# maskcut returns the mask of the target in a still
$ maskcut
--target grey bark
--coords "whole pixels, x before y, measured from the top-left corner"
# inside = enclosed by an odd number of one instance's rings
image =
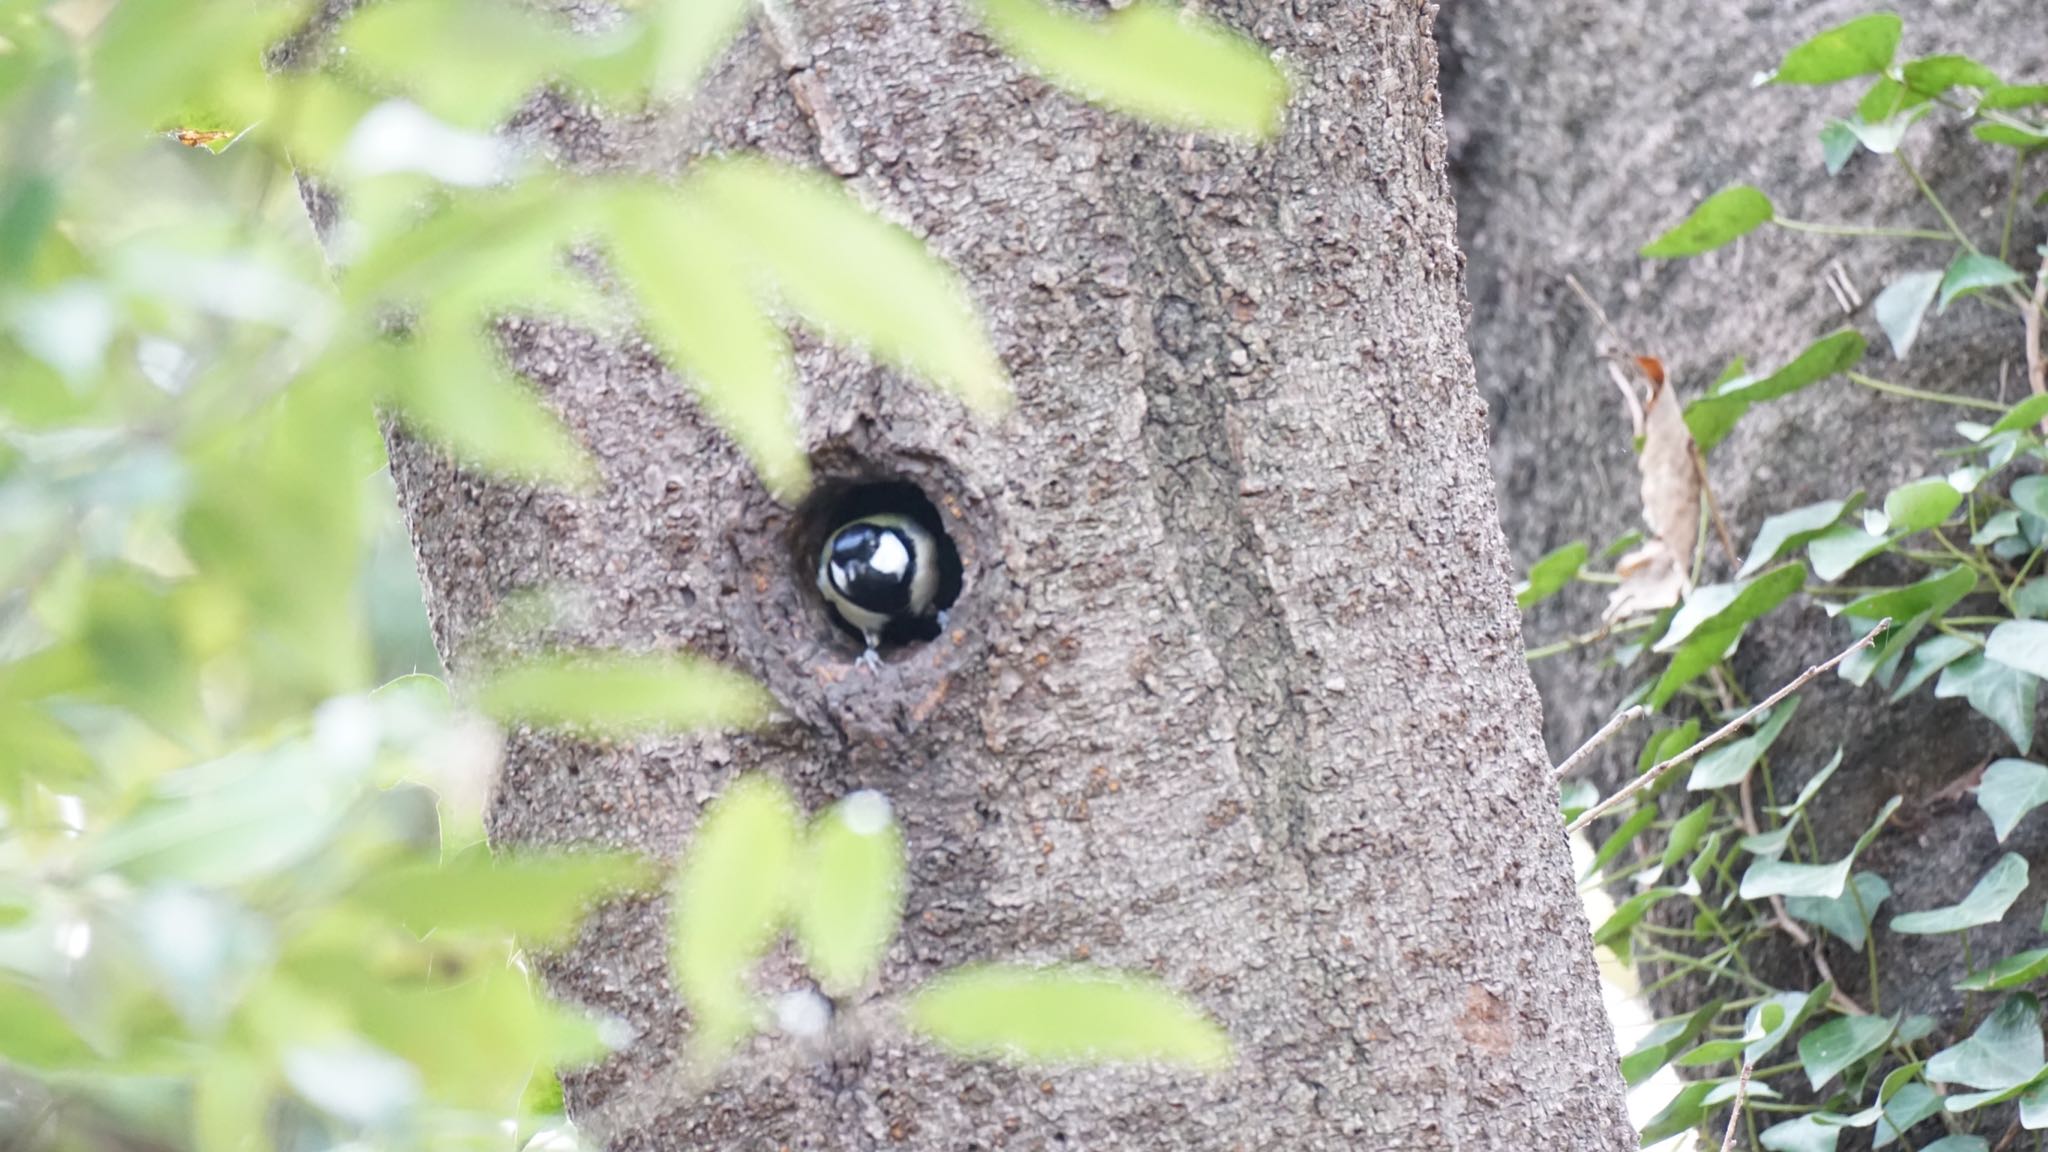
[[[1918,387],[2011,400],[2026,394],[2018,318],[1965,307],[1930,322],[1908,362],[1891,363],[1868,302],[1896,273],[1947,259],[1928,243],[1823,240],[1768,230],[1705,258],[1671,264],[1639,260],[1634,251],[1722,186],[1749,181],[1795,218],[1940,226],[1899,169],[1866,154],[1830,181],[1814,138],[1826,116],[1846,113],[1861,87],[1816,92],[1751,86],[1793,43],[1872,8],[1855,0],[1786,5],[1720,0],[1678,6],[1635,0],[1591,7],[1540,0],[1462,0],[1444,10],[1445,92],[1473,311],[1472,342],[1480,383],[1495,418],[1493,458],[1507,536],[1521,564],[1575,537],[1605,542],[1636,526],[1640,508],[1626,416],[1595,355],[1596,324],[1564,284],[1575,273],[1629,339],[1666,362],[1684,397],[1696,396],[1735,355],[1772,367],[1824,332],[1852,323],[1872,338],[1871,373]],[[1825,858],[1839,856],[1891,794],[1907,803],[1863,864],[1888,877],[1897,894],[1882,916],[1958,900],[2004,850],[2041,860],[2048,824],[2036,818],[2000,847],[1970,793],[1944,789],[2011,745],[1961,700],[1886,706],[1877,687],[1860,691],[1830,677],[1815,686],[1774,754],[1781,794],[1845,748],[1845,763],[1818,818]],[[1753,411],[1710,460],[1712,486],[1742,548],[1767,515],[1862,488],[1878,498],[1893,485],[1953,467],[1934,453],[1961,444],[1950,427],[1959,412],[1898,403],[1837,380]],[[1971,53],[2016,80],[2048,74],[2048,15],[2037,0],[1915,1],[1888,5],[1907,21],[1907,53]],[[1966,226],[1996,251],[1999,219],[1978,209],[2003,205],[2008,171],[1954,130],[1922,125],[1907,150]],[[1742,680],[1757,697],[1846,646],[1855,636],[1802,599],[1748,636],[1736,662]],[[1957,1018],[1962,957],[1952,938],[1903,937],[1878,930],[1886,1007]],[[1537,663],[1552,753],[1566,753],[1599,725],[1630,682],[1587,655]],[[2037,882],[1999,929],[1973,932],[1977,956],[1993,958],[2037,943],[2043,887]],[[1580,595],[1538,612],[1530,624],[1535,644],[1596,624],[1600,596]],[[1766,969],[1784,987],[1809,987],[1819,978],[1809,958],[1780,942]],[[1865,304],[1846,316],[1822,280],[1839,260]],[[1832,971],[1867,1004],[1861,961],[1831,944]],[[2045,238],[2042,214],[2024,213],[2014,249],[2027,254]],[[1645,730],[1609,754],[1610,782],[1632,762]],[[1851,579],[1875,584],[1915,575],[1877,565]],[[1707,579],[1725,579],[1731,566],[1714,550]],[[2038,190],[2044,165],[2028,169]]]
[[[1147,1070],[1027,1072],[953,1060],[880,1032],[811,1052],[763,1037],[734,1074],[699,1100],[669,1090],[689,1021],[666,979],[666,910],[653,898],[607,907],[550,970],[558,991],[631,1021],[639,1041],[567,1087],[576,1114],[626,1123],[608,1134],[620,1149],[1629,1148],[1611,1044],[1554,808],[1487,469],[1484,409],[1472,385],[1428,7],[1404,1],[1213,5],[1284,57],[1297,86],[1284,137],[1263,149],[1207,143],[1139,126],[1056,93],[1002,58],[954,0],[821,0],[796,6],[779,45],[750,30],[688,111],[614,120],[556,98],[538,102],[513,130],[574,170],[674,173],[704,149],[748,147],[840,170],[872,205],[924,235],[971,283],[1019,394],[1014,415],[979,426],[956,403],[830,347],[802,348],[802,432],[824,479],[905,478],[926,487],[966,555],[966,586],[946,636],[864,675],[824,617],[789,539],[800,517],[772,501],[650,350],[551,323],[507,322],[506,351],[597,457],[603,486],[584,499],[477,480],[401,436],[392,451],[441,647],[458,682],[495,654],[494,612],[526,591],[549,588],[581,608],[544,637],[553,643],[695,650],[751,671],[774,691],[784,718],[762,733],[596,745],[516,731],[491,816],[498,842],[602,840],[673,857],[716,792],[744,771],[776,774],[816,807],[858,787],[890,795],[909,839],[908,915],[880,983],[895,992],[964,961],[1077,959],[1157,973],[1223,1022],[1239,1049],[1234,1069],[1212,1080]],[[798,985],[780,957],[762,981],[769,995]]]

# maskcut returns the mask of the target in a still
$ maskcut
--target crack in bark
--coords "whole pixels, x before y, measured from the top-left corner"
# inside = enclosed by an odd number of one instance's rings
[[[1144,443],[1153,468],[1153,489],[1162,524],[1180,568],[1201,641],[1212,652],[1240,708],[1235,727],[1236,755],[1263,835],[1296,856],[1306,843],[1307,718],[1288,676],[1301,659],[1282,606],[1265,574],[1263,545],[1243,503],[1244,467],[1232,430],[1231,336],[1221,318],[1230,314],[1213,278],[1179,236],[1184,230],[1170,209],[1160,204],[1142,216],[1160,233],[1147,239],[1146,249],[1178,257],[1156,271],[1159,283],[1151,320],[1156,348],[1141,382],[1145,397]]]

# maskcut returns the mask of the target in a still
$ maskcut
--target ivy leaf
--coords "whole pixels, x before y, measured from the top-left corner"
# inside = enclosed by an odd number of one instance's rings
[[[1972,130],[1972,135],[1983,142],[2029,151],[2048,145],[2048,130],[2008,122],[1979,123]]]
[[[1808,556],[1815,576],[1826,582],[1833,582],[1865,560],[1889,548],[1892,541],[1870,533],[1855,524],[1840,523],[1816,536],[1808,543]]]
[[[1837,1018],[1813,1030],[1801,1039],[1798,1046],[1799,1059],[1813,1089],[1817,1091],[1852,1065],[1882,1048],[1892,1035],[1896,1024],[1895,1020],[1877,1016],[1854,1016]]]
[[[1976,651],[1980,645],[1963,636],[1944,634],[1927,639],[1915,649],[1907,673],[1891,696],[1893,701],[1903,698],[1952,663]]]
[[[1721,247],[1753,231],[1774,218],[1774,208],[1768,197],[1752,186],[1738,185],[1718,192],[1700,205],[1684,220],[1641,249],[1643,257],[1662,259],[1695,255]]]
[[[1709,1026],[1722,1009],[1722,1002],[1716,999],[1683,1016],[1660,1021],[1652,1027],[1635,1049],[1623,1057],[1620,1064],[1625,1083],[1634,1087],[1669,1063],[1673,1055],[1683,1050]]]
[[[1979,102],[1978,107],[1983,110],[2006,110],[2048,104],[2048,85],[2001,85],[1987,90]]]
[[[2035,517],[2048,518],[2048,476],[2033,475],[2020,478],[2013,483],[2010,490],[2010,498],[2020,511]]]
[[[1889,927],[1895,932],[1918,935],[1949,933],[1998,922],[2027,886],[2028,868],[2026,860],[2017,854],[2007,853],[1981,878],[1966,897],[1957,904],[1941,908],[1895,916]]]
[[[2044,1059],[2039,1003],[2031,995],[2020,993],[2006,998],[1969,1038],[1936,1054],[1928,1061],[1925,1071],[1928,1080],[1940,1083],[1955,1083],[1982,1090],[2000,1090],[2025,1084],[2043,1071]]]
[[[1835,1152],[1841,1129],[1837,1126],[1825,1123],[1828,1113],[1816,1113],[1797,1117],[1775,1124],[1759,1133],[1758,1140],[1768,1152]]]
[[[1857,871],[1851,878],[1852,889],[1845,889],[1841,896],[1831,899],[1812,897],[1790,897],[1785,902],[1788,914],[1797,919],[1825,929],[1856,952],[1862,952],[1871,925],[1880,906],[1892,894],[1889,885],[1880,875]]]
[[[2048,974],[2048,948],[2025,951],[2006,958],[1986,969],[1973,972],[1954,985],[1955,989],[1969,991],[2000,991],[2023,986]]]
[[[1993,629],[1986,642],[1985,654],[1988,659],[2038,677],[2048,675],[2048,622],[2028,620],[2013,620],[2002,623]]]
[[[1905,274],[1896,279],[1879,294],[1873,305],[1873,312],[1897,359],[1905,359],[1919,333],[1926,310],[1934,301],[1945,277],[1941,271],[1924,270]]]
[[[1231,1059],[1231,1044],[1222,1030],[1185,999],[1152,980],[1090,968],[983,965],[954,970],[911,994],[905,1008],[909,1028],[961,1056],[1005,1058],[1021,1062],[1157,1063],[1220,1071]]]
[[[1943,276],[1940,292],[1939,310],[1945,312],[1950,303],[1958,297],[2023,282],[2023,275],[1998,258],[1981,253],[1963,252],[1956,257]]]
[[[706,1057],[720,1054],[753,1029],[754,1006],[745,977],[779,933],[790,899],[800,836],[796,804],[785,787],[765,776],[746,776],[730,785],[709,809],[678,867],[672,925],[671,959],[681,995],[693,1014],[693,1045]]]
[[[860,791],[847,796],[818,817],[810,832],[801,898],[797,902],[793,931],[808,968],[827,994],[839,998],[859,991],[875,974],[901,919],[904,888],[903,841],[888,801],[877,791]]]
[[[1745,1018],[1744,1039],[1749,1042],[1743,1056],[1748,1063],[1759,1064],[1801,1025],[1832,998],[1834,987],[1832,981],[1826,981],[1808,993],[1784,992],[1773,994],[1751,1008]]]
[[[1787,552],[1802,546],[1832,526],[1859,501],[1853,498],[1849,500],[1832,500],[1815,503],[1767,518],[1761,526],[1746,558],[1736,574],[1738,578],[1747,577]]]
[[[1587,542],[1575,541],[1545,555],[1529,568],[1528,578],[1516,587],[1515,594],[1518,608],[1525,611],[1554,595],[1576,577],[1586,561],[1589,551]]]
[[[1867,351],[1867,340],[1853,329],[1842,329],[1818,339],[1782,368],[1760,377],[1740,373],[1740,360],[1731,366],[1708,395],[1697,399],[1685,409],[1686,425],[1703,452],[1712,450],[1728,433],[1753,403],[1781,398],[1856,365]]]
[[[1942,1138],[1932,1143],[1921,1146],[1920,1152],[1988,1152],[1989,1142],[1985,1137],[1969,1134],[1953,1134]]]
[[[2048,394],[2030,396],[2014,405],[2004,416],[1986,431],[1985,436],[2037,426],[2048,413]]]
[[[1999,77],[1990,68],[1967,56],[1950,54],[1926,57],[1906,63],[1901,73],[1906,89],[1929,98],[1938,98],[1957,86],[1989,90],[1999,87]]]
[[[1277,132],[1288,95],[1287,78],[1257,44],[1218,23],[1155,0],[1144,0],[1095,19],[1069,14],[1034,0],[976,0],[990,33],[1005,50],[1069,91],[1116,110],[1169,125],[1216,134],[1264,139]]]
[[[1652,650],[1669,653],[1695,634],[1709,634],[1737,628],[1767,613],[1804,586],[1805,570],[1799,566],[1789,565],[1757,577],[1695,589],[1675,614],[1667,631]]]
[[[540,657],[496,669],[477,693],[481,710],[502,722],[547,728],[588,729],[614,733],[672,732],[757,725],[768,717],[771,701],[763,689],[741,674],[689,654],[650,655],[592,652]]]
[[[1895,14],[1881,13],[1861,17],[1826,31],[1793,48],[1774,71],[1765,78],[1768,83],[1784,85],[1826,85],[1861,76],[1883,72],[1892,62],[1902,35],[1902,21]]]
[[[1898,487],[1887,494],[1883,508],[1890,525],[1889,531],[1897,535],[1905,535],[1939,525],[1962,503],[1963,495],[1945,477],[1929,477]]]
[[[1824,165],[1830,177],[1839,175],[1853,156],[1858,145],[1859,137],[1848,122],[1837,119],[1828,121],[1820,133]]]
[[[1975,653],[1958,659],[1943,669],[1934,689],[1936,697],[1942,699],[1964,696],[1974,709],[1998,725],[2022,753],[2028,751],[2031,745],[2038,680],[2036,676],[1991,659],[1984,653]],[[2031,621],[2014,621],[1999,626],[2004,629],[2019,624],[2036,625]]]
[[[1942,1110],[1942,1098],[1926,1085],[1919,1083],[1907,1083],[1888,1100],[1881,1104],[1872,1143],[1873,1149],[1881,1149],[1897,1142],[1902,1134]]]
[[[2048,767],[2027,760],[2008,758],[1996,761],[1987,768],[1976,790],[1979,806],[1992,821],[1996,838],[2001,844],[2017,824],[2026,814],[2048,801]]]
[[[1870,826],[1843,859],[1827,864],[1807,864],[1764,858],[1754,860],[1741,879],[1739,894],[1743,900],[1759,900],[1774,896],[1835,899],[1843,894],[1856,858],[1870,843],[1903,801],[1895,795],[1880,811]]]
[[[1799,702],[1796,696],[1778,705],[1753,735],[1714,748],[1700,757],[1685,786],[1690,791],[1708,790],[1735,784],[1746,778],[1753,767],[1763,756],[1792,718]]]

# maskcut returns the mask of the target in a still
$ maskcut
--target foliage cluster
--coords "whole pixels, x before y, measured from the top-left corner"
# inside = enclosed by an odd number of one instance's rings
[[[2000,843],[2048,797],[2048,767],[2032,760],[2039,683],[2048,673],[2048,476],[2048,390],[2042,332],[2048,315],[2048,250],[2014,251],[2021,225],[2048,200],[2029,187],[2029,163],[2048,147],[2048,84],[2012,83],[1965,55],[1902,56],[1900,18],[1877,13],[1829,30],[1794,48],[1760,83],[1865,86],[1853,109],[1821,130],[1822,162],[1837,175],[1861,152],[1897,166],[1939,226],[1837,224],[1790,219],[1758,188],[1725,188],[1641,251],[1647,258],[1685,258],[1733,243],[1765,227],[1904,243],[1944,254],[1888,284],[1869,307],[1895,359],[1907,360],[1923,327],[1954,306],[1989,308],[2010,319],[2031,370],[2031,392],[2017,403],[1956,391],[1910,388],[1867,373],[1867,338],[1853,328],[1823,335],[1782,368],[1758,373],[1739,361],[1684,406],[1675,448],[1656,461],[1658,407],[1679,404],[1655,360],[1637,361],[1653,383],[1643,451],[1646,504],[1658,470],[1700,507],[1696,538],[1674,542],[1691,567],[1659,596],[1625,568],[1599,572],[1584,541],[1543,557],[1519,591],[1525,608],[1577,581],[1616,587],[1614,608],[1598,632],[1531,650],[1532,659],[1586,644],[1610,645],[1612,663],[1642,672],[1628,700],[1685,720],[1655,731],[1641,752],[1640,772],[1696,743],[1703,717],[1718,724],[1745,712],[1750,701],[1731,661],[1750,626],[1803,604],[1820,606],[1854,638],[1887,618],[1893,626],[1838,667],[1840,677],[1898,700],[1921,691],[1964,700],[2010,740],[2014,754],[1988,766],[1975,796]],[[1780,704],[1745,738],[1720,745],[1618,809],[1583,880],[1632,892],[1594,933],[1599,944],[1666,972],[1651,988],[1698,980],[1715,998],[1659,1025],[1621,1064],[1631,1085],[1675,1065],[1689,1082],[1641,1132],[1646,1145],[1695,1128],[1721,1147],[1708,1122],[1732,1103],[1749,1127],[1750,1145],[1786,1152],[1831,1152],[1848,1133],[1875,1146],[1981,1152],[2002,1133],[1975,1130],[1984,1109],[2015,1101],[2018,1130],[2048,1131],[2048,1069],[2034,984],[2048,974],[2048,948],[1976,960],[1969,952],[1970,930],[2002,921],[2029,884],[2028,860],[2005,853],[1958,903],[1934,908],[1857,863],[1901,803],[1894,797],[1845,853],[1825,859],[1810,815],[1817,794],[1856,771],[1841,757],[1794,772],[1805,784],[1789,796],[1770,749],[1797,716],[1797,697]],[[1704,462],[1750,409],[1835,378],[1913,403],[1963,410],[1954,447],[1922,477],[1870,500],[1861,491],[1769,516],[1725,581],[1700,585],[1714,513]],[[2011,178],[1996,237],[1973,237],[1910,161],[1904,145],[1940,122],[2010,154]],[[1952,938],[1964,964],[1965,1019],[1934,1020],[1918,1005],[1887,1004],[1874,939],[1880,932]],[[1758,977],[1748,957],[1772,933],[1813,946],[1810,986],[1781,989]],[[1862,1004],[1837,987],[1825,958],[1829,941],[1867,960]],[[1563,782],[1567,819],[1599,800],[1588,781]],[[1858,582],[1877,570],[1906,572],[1900,582]],[[1608,560],[1644,542],[1631,536],[1601,553]],[[1933,1052],[1926,1041],[1937,1033],[1965,1038]],[[1685,916],[1652,916],[1667,901]]]
[[[501,364],[496,327],[509,315],[544,315],[618,341],[649,339],[779,496],[800,494],[809,472],[793,429],[797,381],[786,328],[801,324],[999,413],[1008,383],[956,275],[832,178],[747,155],[703,157],[672,182],[568,177],[532,163],[492,129],[544,85],[622,110],[682,101],[751,15],[752,0],[643,2],[600,30],[571,31],[523,6],[475,0],[387,0],[323,30],[317,70],[266,71],[264,57],[320,6],[276,0],[0,0],[0,381],[0,1147],[509,1147],[560,1117],[555,1074],[625,1041],[617,1025],[548,998],[529,976],[525,948],[565,942],[591,899],[660,881],[651,862],[597,849],[491,854],[481,834],[501,722],[623,737],[767,720],[767,695],[738,673],[668,652],[551,652],[487,671],[456,700],[435,676],[407,553],[396,533],[378,415],[498,479],[595,490],[605,479],[571,428]],[[787,926],[827,995],[852,998],[870,984],[898,915],[902,844],[879,797],[852,795],[804,831],[775,784],[749,780],[719,802],[675,877],[675,970],[710,1058],[771,1017],[747,981],[764,948]],[[1209,22],[1144,2],[1097,21],[1031,0],[972,3],[993,39],[1052,81],[1181,128],[1255,137],[1277,131],[1286,83],[1257,47]],[[1228,1052],[1217,1028],[1157,986],[1104,974],[996,966],[955,973],[906,1003],[911,1026],[962,1053],[1048,1059],[1168,1059],[1209,1067]],[[305,222],[300,177],[344,206],[323,251]]]

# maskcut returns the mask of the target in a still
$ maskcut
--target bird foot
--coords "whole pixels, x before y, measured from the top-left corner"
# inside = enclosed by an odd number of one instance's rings
[[[857,665],[872,674],[880,671],[882,664],[878,651],[875,647],[869,646],[856,661]]]

